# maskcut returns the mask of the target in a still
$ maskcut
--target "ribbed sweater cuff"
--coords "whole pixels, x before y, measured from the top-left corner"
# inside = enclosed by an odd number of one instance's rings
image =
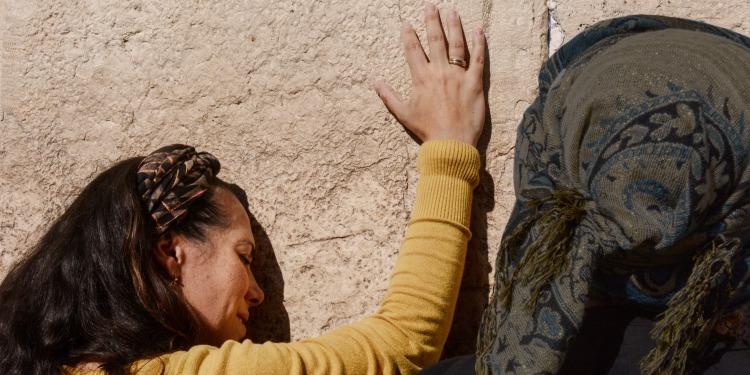
[[[425,142],[421,147],[417,160],[417,167],[420,174],[417,190],[416,200],[411,220],[415,221],[424,218],[448,220],[462,225],[468,229],[470,222],[471,202],[473,189],[478,185],[481,165],[479,154],[476,148],[463,142],[446,140]]]

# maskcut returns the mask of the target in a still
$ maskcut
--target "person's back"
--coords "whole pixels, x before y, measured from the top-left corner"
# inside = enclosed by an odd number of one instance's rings
[[[631,357],[631,370],[612,368],[613,373],[634,371],[650,374],[680,374],[695,370],[708,347],[718,320],[750,300],[750,215],[750,128],[745,124],[750,108],[750,38],[698,22],[663,17],[635,16],[604,21],[581,33],[552,56],[540,73],[540,96],[527,112],[517,134],[515,177],[517,203],[505,233],[498,258],[496,278],[497,291],[484,315],[478,345],[477,373],[503,374],[510,366],[525,374],[558,373],[566,358],[588,357],[582,347],[595,346],[595,342],[572,344],[596,306],[637,306],[645,315],[660,311],[651,334],[638,345],[650,352],[642,359],[640,372]],[[588,367],[567,370],[607,373],[590,362]],[[610,340],[617,340],[618,331],[612,328]]]

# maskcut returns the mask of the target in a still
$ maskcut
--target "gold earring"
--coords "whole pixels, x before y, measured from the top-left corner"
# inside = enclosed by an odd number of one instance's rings
[[[176,287],[178,284],[179,279],[180,278],[176,277],[171,281],[170,281],[168,285],[171,287]]]

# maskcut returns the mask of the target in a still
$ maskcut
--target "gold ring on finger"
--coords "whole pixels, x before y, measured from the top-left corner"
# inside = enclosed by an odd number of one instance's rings
[[[465,60],[458,58],[450,58],[448,62],[449,62],[449,64],[457,65],[465,68],[469,65],[468,64]]]

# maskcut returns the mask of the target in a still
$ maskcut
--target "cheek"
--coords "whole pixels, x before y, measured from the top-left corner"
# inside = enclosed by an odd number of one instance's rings
[[[246,332],[244,325],[238,318],[238,314],[244,315],[248,306],[245,299],[249,277],[243,264],[241,267],[232,267],[232,269],[227,271],[225,283],[221,292],[223,303],[221,328],[217,327],[222,331],[221,335],[223,340],[232,339],[237,340],[241,340],[244,336]]]
[[[216,299],[224,294],[225,291],[220,287],[221,282],[211,270],[196,268],[184,273],[185,275],[182,282],[183,286],[182,292],[188,304],[207,320],[211,320],[215,319],[217,303]]]
[[[223,262],[218,261],[198,265],[184,269],[182,282],[183,288],[183,294],[188,304],[200,314],[210,326],[216,326],[224,317],[229,306],[232,302],[230,295],[234,294],[236,280],[240,274]]]
[[[249,284],[249,277],[247,269],[241,262],[240,267],[234,267],[230,277],[229,284],[234,295],[242,300],[243,300]]]
[[[183,294],[189,305],[199,313],[209,333],[208,343],[219,345],[227,339],[233,339],[240,340],[244,335],[244,327],[237,317],[238,313],[243,309],[247,308],[244,298],[247,288],[249,277],[243,263],[224,259],[220,266],[210,267],[197,267],[189,271],[190,277],[186,277],[183,288]]]
[[[214,297],[221,296],[225,315],[227,317],[234,318],[238,309],[244,305],[244,296],[247,290],[247,286],[249,283],[249,277],[245,267],[241,260],[231,259],[225,259],[223,266],[216,276],[218,281],[215,292]],[[214,303],[218,302],[214,300]]]

